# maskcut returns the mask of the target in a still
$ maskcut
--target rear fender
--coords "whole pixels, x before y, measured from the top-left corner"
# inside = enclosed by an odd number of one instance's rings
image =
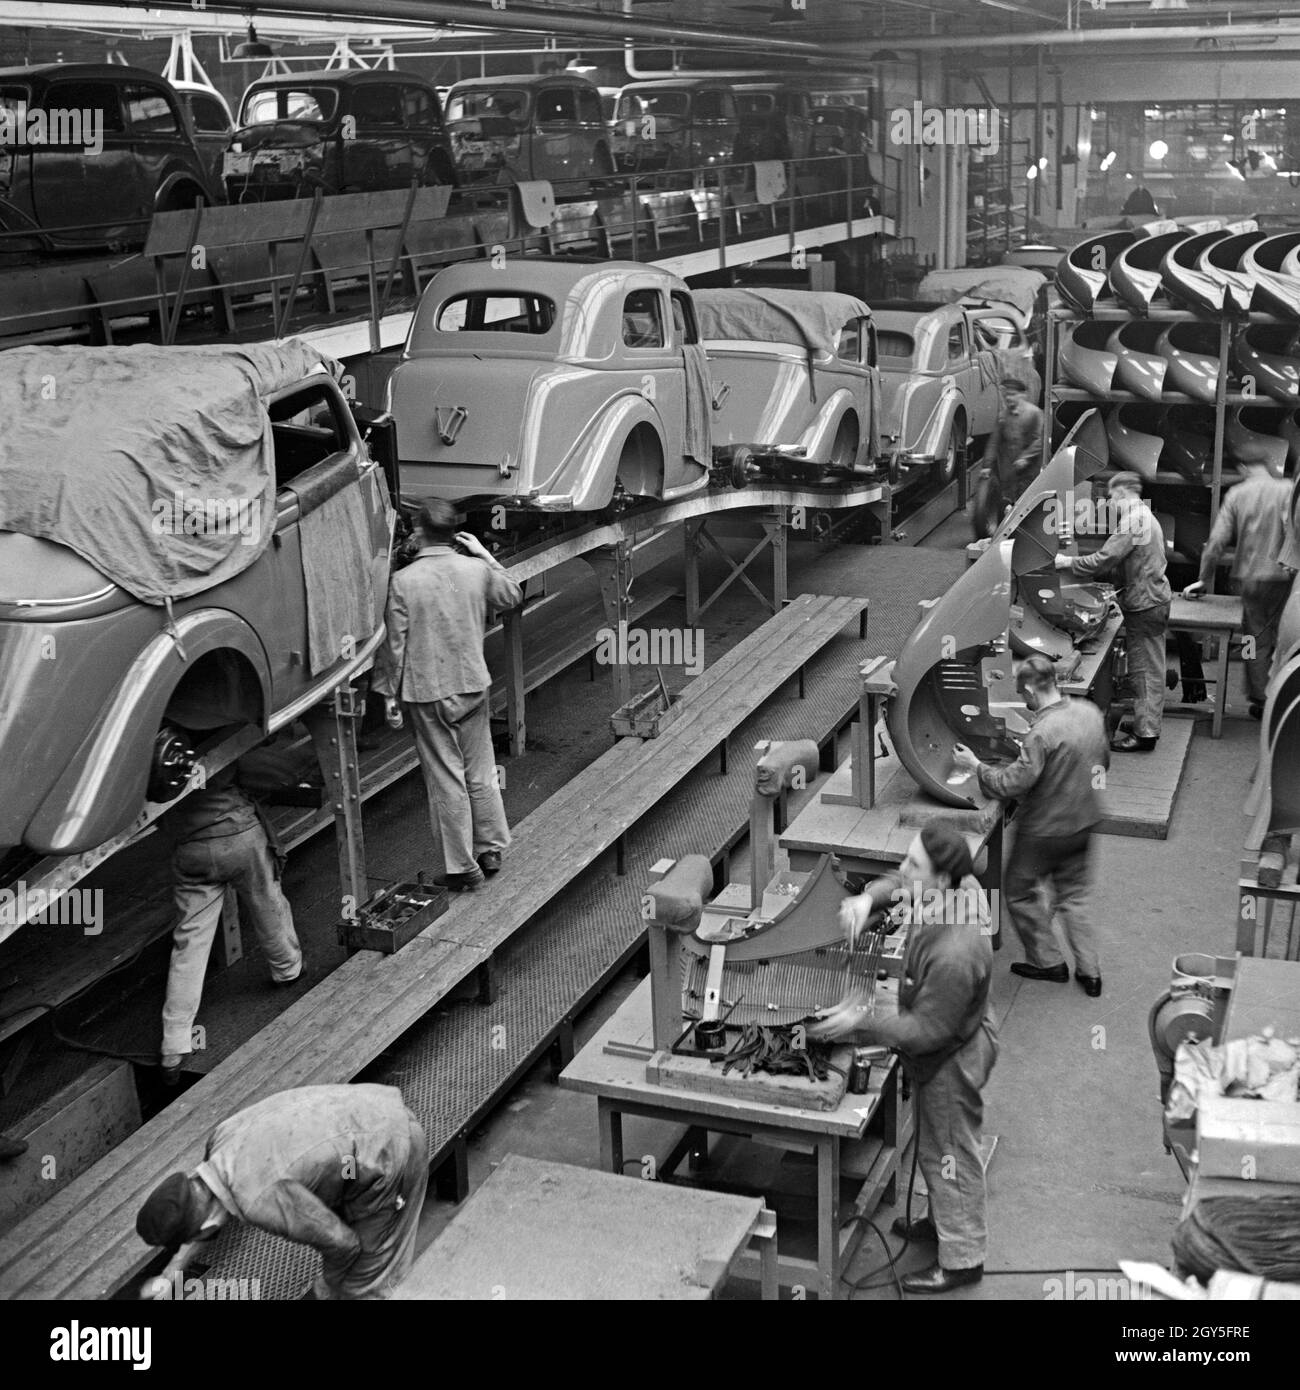
[[[666,467],[669,454],[665,441],[663,423],[653,405],[644,395],[628,390],[613,398],[584,428],[563,460],[542,486],[543,502],[546,496],[571,497],[574,510],[597,510],[610,504],[625,442],[640,425],[653,432]],[[660,474],[659,489],[664,485]]]
[[[864,411],[860,410],[853,393],[846,388],[838,388],[821,403],[816,415],[797,442],[805,449],[805,457],[810,462],[824,464],[829,461],[839,429],[846,416],[851,415],[857,419],[859,435],[859,455],[862,451]]]
[[[940,393],[930,409],[913,429],[913,402],[910,394],[905,407],[903,452],[921,457],[938,458],[946,452],[948,440],[957,411],[963,407],[963,397],[955,384],[946,380],[941,383]]]
[[[225,649],[245,658],[255,673],[262,699],[257,721],[263,725],[272,707],[270,670],[264,650],[252,629],[228,610],[200,609],[178,618],[173,631],[159,632],[135,658],[96,722],[30,822],[25,840],[29,847],[46,854],[67,854],[92,848],[124,830],[134,820],[144,802],[154,740],[175,689],[187,671],[203,656]]]

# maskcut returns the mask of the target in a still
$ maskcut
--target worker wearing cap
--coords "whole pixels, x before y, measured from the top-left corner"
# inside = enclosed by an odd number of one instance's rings
[[[361,1084],[305,1087],[276,1093],[219,1123],[209,1137],[204,1160],[192,1174],[174,1173],[155,1189],[137,1215],[137,1231],[147,1244],[174,1249],[214,1237],[231,1218],[281,1237],[313,1247],[323,1255],[323,1268],[312,1289],[318,1299],[370,1300],[386,1298],[410,1268],[428,1173],[428,1150],[423,1130],[395,1087]]]
[[[1291,484],[1273,474],[1265,460],[1238,459],[1242,480],[1227,491],[1202,554],[1199,578],[1183,590],[1183,597],[1197,600],[1209,587],[1223,551],[1235,546],[1231,577],[1242,598],[1243,632],[1249,645],[1243,654],[1249,713],[1254,719],[1262,716],[1279,621],[1290,593],[1292,574],[1280,561],[1291,495]]]
[[[1078,557],[1059,552],[1054,560],[1057,569],[1071,569],[1076,576],[1089,578],[1117,571],[1119,605],[1123,615],[1129,677],[1136,693],[1132,733],[1117,733],[1110,743],[1116,751],[1147,752],[1154,750],[1160,734],[1166,685],[1166,638],[1172,594],[1166,575],[1165,537],[1158,520],[1141,498],[1142,480],[1135,472],[1118,472],[1109,480],[1108,495],[1118,519],[1103,545],[1093,554]]]
[[[1043,412],[1029,399],[1026,384],[1018,378],[1006,375],[1000,382],[1002,408],[989,439],[981,462],[983,467],[992,470],[997,479],[1003,503],[1009,505],[1017,499],[1040,470],[1043,427]]]
[[[1093,827],[1103,818],[1099,792],[1109,761],[1104,715],[1090,701],[1063,696],[1057,687],[1055,667],[1047,657],[1035,654],[1019,664],[1015,682],[1029,712],[1030,726],[1015,762],[1000,766],[983,763],[967,746],[956,745],[954,763],[977,774],[982,792],[1003,801],[1016,799],[1015,838],[1007,865],[1005,892],[1011,919],[1027,958],[1010,966],[1013,974],[1033,980],[1067,984],[1070,970],[1053,933],[1053,906],[1074,959],[1076,979],[1089,997],[1099,996],[1102,989],[1096,933],[1087,909]]]
[[[917,1120],[917,1160],[929,1193],[929,1216],[916,1220],[898,1217],[892,1230],[910,1240],[938,1242],[936,1263],[901,1280],[906,1293],[940,1294],[981,1280],[986,1249],[986,1193],[981,1141],[984,1090],[998,1054],[997,1022],[989,997],[992,969],[991,916],[964,836],[950,825],[935,821],[916,835],[898,872],[872,883],[862,894],[844,900],[839,920],[851,945],[887,904],[904,912],[909,931],[896,1017],[878,1017],[856,989],[806,1030],[811,1037],[848,1039],[897,1049],[914,1084]]]

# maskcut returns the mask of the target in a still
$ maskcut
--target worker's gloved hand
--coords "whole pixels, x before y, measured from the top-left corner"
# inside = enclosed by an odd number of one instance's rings
[[[1054,559],[1055,568],[1059,570],[1064,570],[1072,568],[1073,564],[1073,557],[1063,553],[1058,552]]]
[[[1205,584],[1198,580],[1186,586],[1182,591],[1182,597],[1189,600],[1197,600],[1205,593]]]

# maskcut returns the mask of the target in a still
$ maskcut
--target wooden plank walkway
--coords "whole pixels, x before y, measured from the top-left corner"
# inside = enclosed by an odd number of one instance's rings
[[[1140,838],[1166,839],[1187,762],[1195,727],[1194,719],[1172,716],[1163,719],[1160,741],[1150,754],[1112,753],[1104,800],[1106,817],[1097,828],[1100,833]]]
[[[723,744],[729,734],[868,607],[866,598],[801,596],[693,681],[680,698],[680,715],[658,741],[622,740],[516,827],[506,875],[488,890],[457,899],[444,917],[393,957],[360,952],[105,1159],[8,1234],[0,1279],[0,1298],[103,1297],[141,1270],[148,1254],[133,1231],[138,1204],[165,1174],[197,1163],[210,1128],[229,1114],[285,1087],[349,1080],[473,972],[692,770]]]

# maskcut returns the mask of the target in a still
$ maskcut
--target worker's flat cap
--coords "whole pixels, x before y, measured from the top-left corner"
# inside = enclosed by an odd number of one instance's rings
[[[1120,471],[1110,476],[1109,483],[1129,486],[1141,491],[1143,483],[1141,476],[1137,473],[1132,471]]]
[[[191,1182],[185,1174],[178,1172],[170,1175],[151,1193],[138,1213],[136,1227],[138,1233],[147,1245],[174,1248],[186,1242],[196,1233],[199,1216],[198,1205]]]

